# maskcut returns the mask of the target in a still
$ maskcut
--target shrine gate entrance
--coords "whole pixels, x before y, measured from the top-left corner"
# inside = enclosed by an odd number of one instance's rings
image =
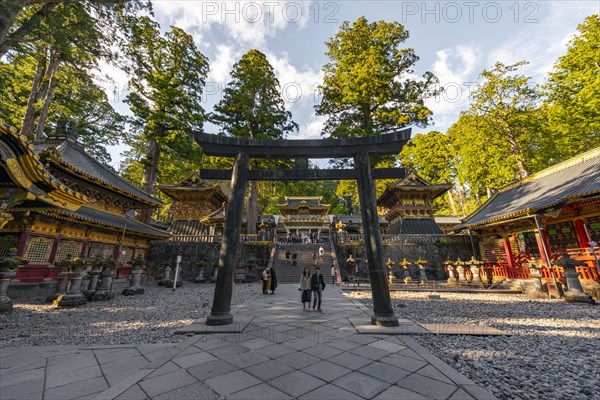
[[[374,307],[371,319],[372,324],[383,326],[398,326],[399,322],[394,313],[390,297],[386,269],[384,264],[382,240],[376,206],[376,200],[373,179],[396,179],[404,177],[404,170],[399,168],[371,169],[370,156],[390,155],[399,153],[404,145],[410,138],[410,128],[382,135],[360,138],[309,140],[264,140],[235,138],[201,133],[195,133],[195,140],[202,148],[205,155],[236,158],[233,171],[225,170],[201,169],[200,178],[222,180],[231,179],[231,190],[226,212],[226,220],[220,252],[218,273],[211,313],[206,320],[206,325],[225,325],[233,323],[233,317],[230,312],[235,259],[239,243],[246,184],[250,180],[356,180],[358,184],[363,228]],[[354,169],[341,170],[333,169],[315,170],[309,168],[309,158],[354,158]],[[294,159],[296,168],[287,170],[248,169],[250,158],[275,159]]]

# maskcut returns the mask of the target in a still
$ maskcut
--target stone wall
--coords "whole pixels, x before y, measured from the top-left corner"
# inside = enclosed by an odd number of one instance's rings
[[[418,272],[416,266],[416,261],[420,258],[427,261],[426,275],[431,279],[446,280],[443,263],[448,257],[453,260],[460,258],[464,261],[469,260],[473,254],[473,250],[470,242],[458,243],[445,243],[441,241],[426,243],[395,243],[383,245],[384,255],[384,263],[389,258],[396,263],[393,268],[396,275],[400,277],[402,268],[399,264],[405,257],[411,263],[410,270],[412,278],[418,278]],[[361,243],[354,242],[346,244],[336,244],[336,253],[343,279],[346,274],[345,268],[347,258],[351,253],[358,262],[358,276],[368,276],[366,260],[366,253],[364,245]],[[474,242],[476,258],[480,259],[478,243],[475,238]]]
[[[180,275],[183,281],[192,281],[198,276],[199,270],[198,262],[205,262],[205,279],[210,279],[212,271],[212,267],[218,265],[220,248],[220,244],[216,243],[187,243],[181,242],[168,241],[152,243],[149,248],[147,262],[149,270],[147,274],[162,277],[162,271],[165,265],[169,265],[174,272],[176,261],[178,255],[182,255],[182,260],[180,264]],[[256,264],[259,268],[267,265],[270,253],[272,243],[268,242],[256,242],[254,243],[241,243],[239,247],[238,255],[237,259],[238,265],[247,265],[247,260],[254,257]],[[249,271],[249,280],[256,280],[256,271]]]

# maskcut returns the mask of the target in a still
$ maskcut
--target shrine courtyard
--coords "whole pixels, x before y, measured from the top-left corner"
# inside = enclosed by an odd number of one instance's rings
[[[314,399],[492,399],[591,399],[600,397],[598,351],[600,325],[597,309],[588,304],[574,304],[517,294],[441,293],[439,299],[429,299],[427,292],[392,292],[393,309],[400,320],[400,328],[383,327],[370,332],[356,322],[369,317],[372,302],[368,291],[344,291],[329,284],[324,293],[323,313],[306,313],[301,310],[296,284],[281,284],[274,295],[262,295],[258,284],[235,284],[232,301],[233,326],[207,327],[203,325],[215,286],[188,283],[175,291],[159,287],[147,287],[144,296],[118,296],[106,302],[91,302],[74,309],[56,309],[49,305],[16,303],[13,313],[0,315],[0,399],[73,399],[77,398],[118,399],[280,399],[291,398]],[[386,329],[404,330],[403,334],[384,334]],[[447,328],[445,332],[432,333],[438,326]],[[196,333],[208,328],[214,333]]]

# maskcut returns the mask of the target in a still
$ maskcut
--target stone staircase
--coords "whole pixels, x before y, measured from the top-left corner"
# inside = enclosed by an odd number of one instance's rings
[[[304,268],[309,266],[311,273],[314,271],[313,258],[313,252],[317,253],[317,266],[321,267],[321,272],[324,276],[326,285],[331,283],[331,275],[332,257],[329,243],[323,243],[323,247],[325,250],[324,261],[320,261],[318,255],[318,251],[321,244],[288,244],[283,248],[276,249],[272,266],[276,270],[278,283],[299,283],[300,277]],[[285,254],[288,249],[292,253],[297,252],[297,265],[293,267],[291,256],[288,264],[286,261]]]

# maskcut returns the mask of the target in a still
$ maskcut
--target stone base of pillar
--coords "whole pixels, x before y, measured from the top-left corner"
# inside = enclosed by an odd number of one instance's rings
[[[591,304],[595,304],[595,302],[593,298],[585,292],[573,290],[569,290],[565,292],[563,296],[565,301],[570,302],[586,303]]]
[[[115,296],[114,292],[110,291],[96,291],[93,295],[91,299],[93,301],[104,301],[109,300],[114,298]]]
[[[383,316],[373,315],[371,318],[371,322],[373,325],[380,326],[390,327],[399,326],[399,322],[397,317],[395,315],[387,316]]]
[[[138,287],[136,288],[128,287],[124,289],[123,288],[122,295],[126,296],[139,295],[144,294],[145,291],[144,288]]]
[[[412,284],[413,282],[411,277],[405,277],[403,280],[405,284]]]
[[[74,307],[79,306],[85,304],[87,300],[83,293],[67,293],[61,297],[57,303],[57,307]]]
[[[4,298],[0,298],[0,312],[12,312],[13,308],[13,303],[11,299],[9,297],[5,296]]]
[[[458,285],[458,279],[453,277],[451,277],[447,279],[447,282],[448,284],[453,286]]]
[[[233,323],[233,316],[229,313],[225,314],[217,315],[209,315],[206,320],[206,325],[213,326],[227,325]]]

